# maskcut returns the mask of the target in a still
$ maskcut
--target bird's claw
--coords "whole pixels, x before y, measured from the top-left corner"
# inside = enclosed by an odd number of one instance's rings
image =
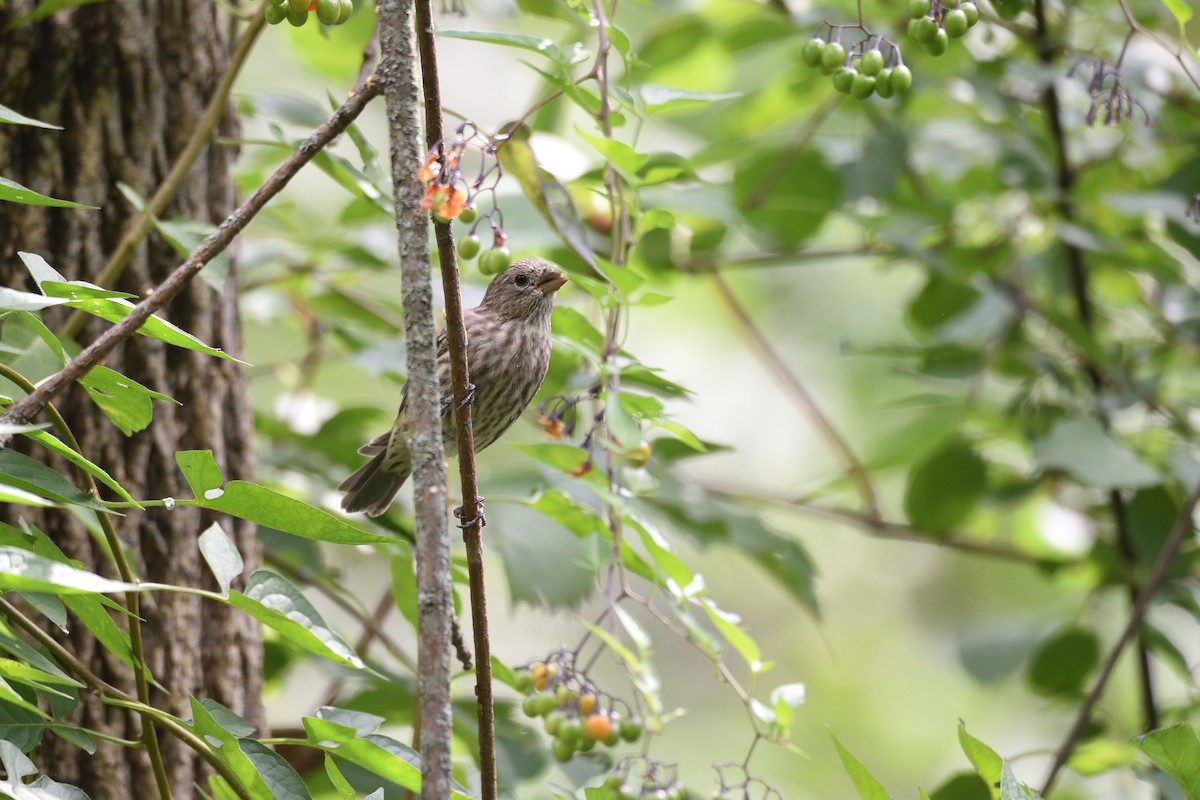
[[[476,505],[477,513],[469,519],[464,519],[464,511],[463,507],[454,508],[453,515],[462,522],[456,526],[461,529],[465,529],[473,527],[477,525],[481,528],[487,526],[487,521],[484,512],[484,498],[479,496]]]
[[[458,404],[458,409],[462,409],[473,404],[475,399],[476,385],[468,382],[466,394],[462,401]]]

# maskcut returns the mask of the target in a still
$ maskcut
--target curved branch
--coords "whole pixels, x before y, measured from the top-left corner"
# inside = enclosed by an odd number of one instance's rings
[[[0,422],[20,424],[27,422],[43,409],[54,396],[82,377],[114,348],[132,335],[157,311],[171,301],[206,264],[222,252],[272,198],[279,193],[303,166],[357,117],[369,101],[383,90],[377,81],[370,80],[344,103],[293,152],[255,193],[237,209],[178,267],[122,320],[106,331],[55,374],[42,381],[32,393],[10,407],[0,418]],[[11,434],[0,435],[0,447],[6,447],[12,438]]]

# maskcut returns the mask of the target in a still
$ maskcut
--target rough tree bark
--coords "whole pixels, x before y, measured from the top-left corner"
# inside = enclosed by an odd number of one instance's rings
[[[0,102],[29,116],[63,126],[59,132],[0,125],[0,174],[42,193],[103,207],[99,212],[0,204],[0,284],[29,289],[16,250],[36,252],[69,278],[94,279],[134,212],[115,186],[120,181],[149,197],[190,135],[229,58],[228,19],[217,3],[188,0],[112,0],[78,8],[0,34]],[[156,402],[151,427],[130,437],[123,436],[75,386],[57,402],[88,456],[103,466],[136,497],[189,496],[173,457],[178,449],[212,449],[227,478],[248,478],[253,466],[253,440],[244,373],[237,365],[135,337],[109,359],[106,365],[180,402],[180,406]],[[170,695],[154,692],[153,703],[188,718],[188,695],[215,699],[262,727],[260,639],[256,625],[247,616],[192,597],[159,595],[143,600],[148,665]],[[144,580],[212,587],[195,540],[214,519],[191,508],[130,513],[116,524]],[[94,757],[48,735],[37,756],[52,778],[80,786],[95,800],[158,796],[144,753],[101,742]],[[198,280],[171,305],[166,317],[206,341],[236,355],[241,349],[232,274],[220,293]],[[218,222],[233,208],[232,149],[211,146],[195,165],[164,217],[180,216]],[[0,518],[11,523],[20,515],[48,533],[70,556],[109,574],[96,541],[68,514],[11,507],[0,509]],[[139,295],[162,279],[181,259],[152,233],[115,287]],[[61,640],[106,680],[132,692],[132,676],[77,624]],[[194,797],[194,784],[206,782],[206,772],[191,751],[160,735],[176,800]],[[140,734],[136,717],[86,698],[76,713],[77,723],[131,740]],[[219,522],[236,543],[251,570],[258,561],[253,525],[223,517]],[[0,28],[32,7],[35,0],[0,2]],[[92,322],[78,338],[89,342],[104,325]],[[62,324],[66,315],[46,315],[51,326]]]

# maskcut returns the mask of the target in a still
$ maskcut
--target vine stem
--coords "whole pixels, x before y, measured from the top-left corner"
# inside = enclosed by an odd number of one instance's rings
[[[139,593],[135,590],[125,593],[126,615],[133,661],[135,688],[138,702],[150,706],[141,624]],[[169,800],[173,796],[152,718],[142,718],[141,739],[146,749],[160,797]],[[125,554],[123,544],[107,512],[97,511],[96,516],[112,559],[123,582],[132,584],[138,581]],[[51,403],[47,408],[48,415],[67,446],[82,456],[82,449],[64,418]],[[7,365],[0,363],[0,375],[17,385],[28,394],[36,389],[32,381]],[[99,500],[100,494],[93,476],[78,464],[76,470],[85,491],[94,499]]]
[[[1127,622],[1116,642],[1112,645],[1100,666],[1094,683],[1083,702],[1066,737],[1056,752],[1054,761],[1041,790],[1041,796],[1046,797],[1082,735],[1114,669],[1116,663],[1126,646],[1136,638],[1153,600],[1166,581],[1172,564],[1182,545],[1193,529],[1192,517],[1200,498],[1200,485],[1196,485],[1187,499],[1155,561],[1149,578],[1136,596]]]
[[[274,196],[278,194],[304,165],[335,137],[344,131],[370,101],[383,90],[378,81],[370,80],[348,99],[291,154],[250,198],[226,218],[222,223],[197,249],[122,320],[104,332],[57,372],[40,382],[34,391],[8,408],[0,418],[0,422],[18,424],[27,422],[44,408],[50,400],[72,383],[78,380],[118,345],[130,337],[155,313],[177,296],[205,265],[222,252]],[[13,434],[0,434],[0,448],[7,447]]]
[[[453,401],[461,490],[460,525],[465,543],[475,657],[475,689],[477,710],[481,796],[485,800],[495,800],[497,793],[496,743],[490,645],[482,534],[484,519],[483,499],[479,496],[470,397],[471,388],[459,274],[452,231],[449,222],[434,221],[434,227],[445,305],[447,341],[453,391]],[[434,39],[431,0],[417,0],[415,12],[417,41],[420,57],[425,113],[426,143],[431,152],[443,141],[444,135],[436,46]]]
[[[261,6],[250,14],[250,21],[236,45],[228,65],[195,128],[167,175],[147,202],[144,210],[127,224],[120,240],[93,283],[103,288],[111,287],[127,267],[138,246],[153,227],[155,217],[162,213],[187,178],[192,167],[214,137],[225,114],[233,85],[257,39],[265,27],[265,17]],[[67,320],[59,334],[62,338],[72,338],[78,335],[89,315],[77,308]]]

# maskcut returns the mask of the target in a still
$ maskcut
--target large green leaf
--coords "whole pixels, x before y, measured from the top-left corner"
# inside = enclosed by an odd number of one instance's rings
[[[1056,632],[1041,643],[1032,657],[1027,674],[1028,680],[1034,691],[1044,695],[1073,697],[1079,695],[1087,678],[1097,665],[1099,656],[1099,644],[1094,632],[1089,629],[1077,626],[1071,626]]]
[[[39,206],[88,209],[95,210],[99,208],[98,206],[91,206],[53,198],[40,194],[4,177],[0,177],[0,201],[6,201],[21,204]]]
[[[986,486],[986,463],[968,443],[960,439],[952,439],[913,468],[909,475],[904,500],[905,512],[914,527],[935,534],[947,532],[970,516],[984,493]]]
[[[798,153],[788,150],[755,150],[736,167],[733,183],[734,200],[738,211],[748,224],[767,232],[783,248],[794,248],[814,234],[831,211],[836,207],[841,195],[841,178],[817,150],[807,149]]]
[[[92,400],[119,429],[127,436],[145,429],[152,419],[152,400],[175,402],[172,398],[152,390],[129,378],[104,366],[95,366],[79,381]]]
[[[320,614],[295,586],[282,576],[269,570],[261,569],[249,575],[244,592],[231,591],[227,600],[230,604],[245,611],[265,625],[279,632],[289,641],[319,656],[354,669],[366,669],[365,665],[350,645],[328,626]]]
[[[1156,471],[1147,465],[1128,447],[1109,436],[1104,430],[1099,420],[1091,417],[1062,420],[1054,426],[1049,436],[1033,444],[1033,455],[1039,467],[1045,470],[1060,470],[1069,474],[1084,485],[1100,489],[1139,488],[1159,483],[1162,479]]]
[[[0,546],[0,589],[39,592],[58,595],[75,594],[109,593],[140,589],[139,584],[130,584],[114,580],[36,555],[26,550],[8,546]]]
[[[1187,800],[1200,800],[1200,740],[1193,729],[1185,723],[1180,723],[1170,727],[1153,731],[1144,735],[1138,740],[1141,748],[1156,766],[1171,777],[1182,789]]]
[[[64,478],[60,473],[29,457],[14,451],[10,448],[0,449],[0,482],[61,504],[79,506],[105,512],[105,507],[95,498],[79,489]]]

